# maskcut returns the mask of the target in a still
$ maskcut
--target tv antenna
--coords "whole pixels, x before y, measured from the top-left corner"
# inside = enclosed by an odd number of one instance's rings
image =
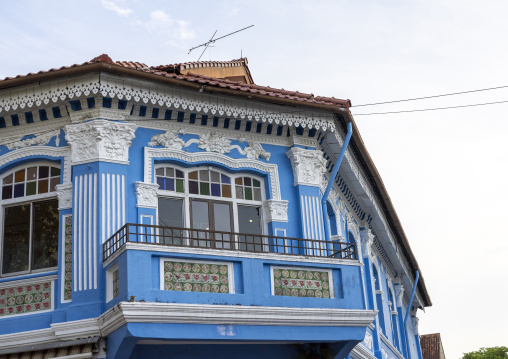
[[[241,29],[225,35],[215,39],[214,38],[217,32],[217,29],[214,33],[210,39],[210,40],[202,44],[192,48],[189,50],[188,54],[190,54],[192,50],[196,49],[200,47],[205,46],[205,48],[201,54],[197,61],[199,61],[210,44],[215,43],[216,41],[231,35],[247,29],[252,27],[255,25],[251,25],[247,27]]]

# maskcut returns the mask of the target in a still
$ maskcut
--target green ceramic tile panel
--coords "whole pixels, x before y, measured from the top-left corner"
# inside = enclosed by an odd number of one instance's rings
[[[213,262],[204,262],[194,263],[184,262],[164,261],[164,290],[195,292],[216,293],[229,293],[229,269],[228,265],[221,264],[217,264]]]
[[[5,288],[0,289],[0,318],[4,316],[23,314],[52,309],[51,301],[52,283],[51,281]]]
[[[65,217],[65,246],[64,250],[65,256],[64,279],[64,300],[72,300],[72,216]]]
[[[330,292],[329,273],[324,271],[304,270],[289,268],[275,268],[273,271],[273,276],[272,280],[274,285],[274,294],[281,296],[307,297],[324,298],[330,298]]]

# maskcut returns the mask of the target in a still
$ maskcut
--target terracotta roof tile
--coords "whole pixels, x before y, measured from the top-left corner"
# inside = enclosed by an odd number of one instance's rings
[[[312,103],[349,108],[352,103],[348,100],[336,99],[332,97],[324,97],[320,96],[316,97],[312,94],[306,94],[295,91],[290,91],[252,84],[248,84],[240,82],[194,74],[190,72],[185,75],[175,71],[176,67],[185,65],[189,68],[203,66],[214,66],[228,64],[234,65],[241,62],[247,64],[247,59],[243,58],[229,61],[214,61],[190,62],[179,64],[154,66],[150,67],[143,63],[131,61],[118,61],[114,62],[107,54],[103,54],[87,62],[65,66],[35,73],[29,73],[26,75],[19,75],[14,78],[20,78],[33,76],[86,65],[100,62],[107,63],[135,70],[184,81],[234,90],[285,99],[295,100],[303,102]],[[12,77],[7,77],[0,82],[15,79]]]
[[[420,335],[420,343],[422,354],[423,359],[446,359],[440,356],[442,344],[439,332],[434,334]],[[443,353],[444,355],[444,350]]]

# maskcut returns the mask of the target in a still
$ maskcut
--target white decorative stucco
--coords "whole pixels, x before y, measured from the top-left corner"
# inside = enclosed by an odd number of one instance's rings
[[[59,138],[60,130],[53,130],[53,131],[38,135],[34,137],[9,143],[6,144],[6,147],[10,150],[22,148],[35,145],[46,145],[52,138],[56,137],[56,144],[58,148],[59,142]]]
[[[277,200],[281,200],[278,169],[277,165],[262,162],[257,160],[246,158],[238,159],[234,159],[222,154],[207,152],[188,153],[184,151],[168,148],[155,148],[145,147],[145,153],[144,164],[145,168],[144,179],[145,183],[153,183],[153,159],[175,159],[187,163],[191,163],[208,162],[212,164],[220,164],[233,169],[254,169],[268,174],[269,176],[272,199]]]
[[[323,157],[323,152],[316,150],[308,150],[297,147],[293,147],[286,153],[290,160],[293,168],[294,181],[294,185],[303,185],[321,187],[323,176],[326,170],[326,161]]]
[[[158,203],[157,191],[159,184],[139,182],[139,181],[135,183],[137,202],[137,207],[156,208]]]
[[[263,202],[263,206],[265,211],[266,222],[270,222],[274,221],[279,222],[288,222],[288,201],[284,200],[267,200]]]
[[[402,307],[403,303],[404,291],[404,286],[401,284],[396,284],[395,287],[396,304],[398,307]]]
[[[373,258],[374,254],[374,252],[372,248],[373,242],[375,237],[373,233],[370,229],[365,229],[360,231],[360,236],[362,244],[363,256],[365,258]]]
[[[71,161],[75,164],[100,161],[128,164],[128,151],[131,144],[131,140],[135,137],[134,133],[137,127],[133,124],[118,123],[105,120],[94,120],[94,121],[66,126],[66,139],[69,143],[71,147]]]
[[[153,136],[148,146],[156,146],[161,145],[165,148],[175,149],[180,150],[193,144],[196,143],[199,149],[202,149],[208,152],[213,152],[223,154],[229,153],[234,149],[238,150],[239,153],[250,159],[258,159],[261,157],[268,161],[270,157],[270,153],[264,150],[262,146],[259,142],[255,142],[249,143],[243,150],[240,146],[231,144],[231,140],[217,132],[211,132],[201,133],[198,139],[191,139],[185,142],[184,140],[178,137],[178,134],[186,133],[182,128],[179,131],[169,130],[164,133]],[[244,142],[246,139],[239,139],[240,142]]]
[[[72,183],[68,183],[64,184],[56,185],[56,191],[59,203],[59,210],[68,209],[68,208],[72,208],[72,190],[73,188]]]

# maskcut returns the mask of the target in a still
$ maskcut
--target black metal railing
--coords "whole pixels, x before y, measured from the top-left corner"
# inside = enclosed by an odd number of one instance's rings
[[[103,244],[103,260],[108,259],[124,245],[129,242],[140,243],[159,246],[169,246],[218,249],[219,250],[234,250],[238,251],[271,253],[297,255],[313,257],[329,257],[353,260],[357,259],[356,244],[333,241],[327,241],[286,237],[218,231],[214,231],[202,229],[169,227],[128,223],[121,228]]]

